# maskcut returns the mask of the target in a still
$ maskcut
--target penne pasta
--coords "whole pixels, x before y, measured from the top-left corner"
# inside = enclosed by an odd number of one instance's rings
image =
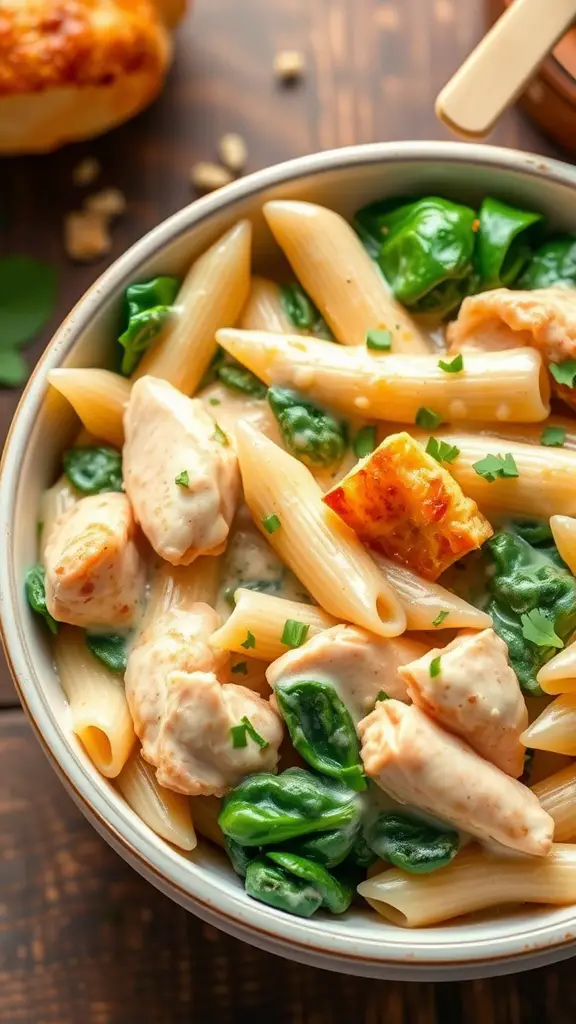
[[[190,798],[189,802],[195,829],[201,835],[216,845],[224,847],[225,843],[223,834],[218,824],[218,819],[222,805],[221,799],[213,796],[201,796]]]
[[[174,607],[190,609],[193,604],[200,602],[215,605],[219,581],[220,564],[217,557],[204,556],[197,559],[189,566],[173,566],[165,562],[159,562],[151,582],[149,599],[146,610],[146,620],[150,621]]]
[[[322,501],[321,489],[305,466],[256,431],[247,422],[240,422],[236,432],[236,443],[246,502],[259,529],[264,533],[263,519],[273,514],[279,518],[280,527],[267,536],[271,546],[301,581],[320,606],[340,620],[350,621],[383,636],[396,636],[405,630],[406,616],[395,594],[353,532]]]
[[[554,838],[556,842],[566,842],[576,838],[576,763],[573,763],[531,787],[543,807],[554,820],[555,824]]]
[[[567,693],[559,696],[551,703],[545,709],[521,736],[521,741],[528,747],[576,756],[576,693]]]
[[[215,333],[218,328],[230,326],[235,323],[247,298],[250,282],[251,224],[245,219],[233,227],[193,263],[183,282],[175,301],[175,313],[157,341],[144,356],[133,377],[137,379],[147,374],[165,379],[189,396],[195,392],[216,350]]]
[[[364,347],[344,348],[316,338],[223,328],[217,335],[217,341],[226,351],[267,383],[294,388],[310,398],[348,415],[413,424],[422,406],[432,410],[446,421],[463,421],[470,420],[536,422],[544,420],[549,412],[549,384],[541,355],[529,347],[494,353],[478,353],[467,356],[465,370],[460,373],[446,373],[439,367],[437,355],[387,354],[375,355]]]
[[[408,630],[452,629],[457,628],[483,629],[492,625],[491,617],[439,584],[425,580],[407,567],[394,562],[377,553],[373,553],[372,557],[384,574],[395,591],[406,614]],[[434,625],[437,618],[441,621]]]
[[[256,399],[247,395],[234,392],[217,382],[209,385],[200,392],[197,397],[202,399],[207,412],[213,417],[229,437],[233,439],[237,422],[241,419],[246,419],[273,441],[283,447],[283,443],[278,425],[269,405],[265,399]]]
[[[253,275],[247,301],[242,311],[239,321],[239,325],[242,329],[270,331],[278,333],[300,333],[286,313],[282,304],[281,287],[277,282]]]
[[[274,236],[286,255],[297,277],[325,318],[337,339],[344,345],[365,345],[367,332],[372,329],[388,329],[393,336],[392,347],[395,352],[420,353],[430,351],[430,345],[405,309],[395,301],[377,267],[368,255],[351,226],[338,213],[314,204],[281,200],[265,203],[264,213]]]
[[[554,415],[547,418],[545,422],[533,423],[496,423],[478,422],[466,423],[466,432],[478,436],[535,445],[541,445],[543,432],[549,427],[555,427],[561,429],[565,435],[562,447],[565,451],[576,451],[576,420],[568,417]],[[377,433],[378,444],[385,436],[406,429],[404,425],[392,423],[379,423]],[[457,425],[443,424],[441,429],[443,435],[460,433],[462,428]],[[545,446],[547,451],[551,450],[549,446]]]
[[[489,856],[476,846],[464,848],[450,865],[430,874],[409,874],[397,869],[388,870],[365,881],[358,886],[358,892],[386,919],[405,927],[421,927],[446,921],[469,913],[501,904],[520,903],[536,903],[567,905],[576,902],[576,846],[559,843],[553,845],[551,853],[545,858],[517,858]]]
[[[539,672],[537,676],[537,680],[544,693],[551,694],[572,693],[576,692],[576,644],[572,643],[547,662]]]
[[[569,568],[572,573],[576,573],[576,518],[563,515],[553,515],[550,519],[550,525],[555,543],[562,558]]]
[[[50,371],[48,375],[49,384],[68,400],[84,426],[94,437],[120,448],[124,441],[123,414],[130,395],[131,383],[120,375],[104,369],[92,368],[61,368]]]
[[[80,496],[64,473],[52,487],[45,491],[42,496],[39,515],[39,548],[40,560],[43,561],[44,552],[52,527],[57,519],[76,504]]]
[[[270,662],[284,654],[289,648],[281,639],[286,621],[291,620],[307,624],[309,628],[307,635],[307,639],[337,624],[337,620],[316,606],[288,600],[252,590],[240,588],[235,592],[235,606],[233,612],[223,626],[210,636],[210,645],[217,649],[233,651],[244,656]],[[248,631],[254,636],[254,646],[248,649],[244,647]]]
[[[503,444],[492,438],[467,433],[447,432],[440,428],[434,431],[435,439],[448,441],[459,449],[458,456],[445,467],[457,481],[466,495],[475,500],[483,512],[506,512],[513,515],[543,518],[548,518],[555,512],[565,515],[576,513],[576,454],[560,449],[509,441]],[[474,471],[474,465],[488,455],[509,453],[513,456],[518,472],[517,477],[489,481]],[[429,434],[416,430],[409,431],[421,444],[426,444]]]
[[[159,785],[156,778],[154,769],[142,758],[140,748],[136,747],[115,781],[116,786],[130,806],[155,833],[174,845],[186,851],[191,851],[196,847],[197,841],[191,817],[189,800],[182,795]]]
[[[61,682],[69,703],[73,729],[95,765],[102,774],[109,778],[117,777],[128,759],[135,741],[135,734],[121,679],[93,656],[86,645],[84,631],[70,627],[61,627],[54,642],[55,661]]]

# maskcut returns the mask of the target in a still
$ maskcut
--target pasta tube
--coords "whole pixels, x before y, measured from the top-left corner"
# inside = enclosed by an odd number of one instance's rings
[[[423,875],[409,874],[397,869],[388,870],[361,883],[357,890],[382,916],[398,925],[412,928],[436,924],[472,912],[502,904],[519,903],[538,903],[558,905],[569,905],[576,902],[576,845],[554,844],[547,858],[521,859],[489,856],[476,846],[464,848],[451,864],[438,871]]]
[[[176,313],[156,343],[148,350],[132,378],[137,379],[147,374],[165,379],[187,395],[192,395],[197,388],[216,350],[215,333],[217,329],[234,324],[248,295],[250,278],[251,223],[245,219],[234,226],[195,261],[184,280],[175,302]]]
[[[189,802],[196,831],[205,838],[220,847],[224,847],[224,836],[218,824],[218,819],[222,805],[222,799],[213,796],[190,797]]]
[[[217,595],[220,564],[217,557],[202,556],[189,566],[173,566],[165,562],[159,562],[152,580],[149,599],[146,610],[146,620],[151,621],[174,607],[190,610],[193,604],[200,602],[214,606]]]
[[[408,630],[452,629],[459,628],[483,629],[493,625],[489,615],[473,606],[455,594],[438,584],[425,580],[408,568],[392,561],[377,553],[373,553],[373,558],[395,591],[406,614]]]
[[[395,636],[403,632],[406,626],[406,616],[395,593],[352,531],[322,501],[322,491],[307,468],[303,464],[275,445],[246,422],[239,422],[236,432],[236,443],[246,502],[258,527],[284,562],[288,565],[321,607],[340,620],[350,621],[383,636]],[[278,518],[280,526],[271,532],[266,531],[262,521],[272,515]]]
[[[44,551],[52,528],[56,520],[76,504],[80,496],[72,486],[64,473],[54,485],[43,493],[40,505],[40,528],[39,549],[40,561],[43,561]]]
[[[55,660],[60,680],[70,706],[72,727],[94,764],[103,775],[110,778],[117,777],[128,759],[135,741],[135,734],[121,679],[109,670],[88,650],[83,631],[69,627],[61,627],[54,642]]]
[[[128,804],[149,827],[158,835],[183,850],[190,851],[196,847],[197,841],[190,813],[190,802],[182,795],[159,785],[156,779],[154,770],[141,756],[140,748],[136,747],[116,780],[116,785]]]
[[[324,207],[308,203],[280,200],[265,203],[264,213],[275,238],[285,253],[297,277],[324,316],[337,339],[345,345],[365,345],[368,330],[385,328],[391,332],[393,351],[422,354],[431,348],[414,321],[392,296],[377,267],[368,255],[351,226],[338,214]]]
[[[239,321],[239,326],[244,329],[270,331],[278,333],[300,333],[286,314],[281,299],[281,289],[277,282],[261,277],[253,276],[251,283],[250,291]]]
[[[545,708],[535,721],[531,723],[521,736],[521,742],[528,747],[556,752],[576,757],[576,693],[567,693],[559,696]]]
[[[541,668],[537,676],[537,680],[543,691],[549,694],[576,693],[576,644],[572,643],[568,647],[561,651]]]
[[[431,409],[447,421],[473,420],[535,422],[545,419],[549,412],[549,383],[541,355],[529,347],[494,353],[476,353],[467,355],[464,370],[459,373],[446,373],[439,367],[437,355],[387,354],[375,355],[364,347],[344,348],[316,338],[223,328],[217,332],[217,341],[230,354],[267,383],[294,388],[311,398],[347,415],[414,423],[418,412],[423,407]]]
[[[549,427],[556,427],[564,432],[564,439],[562,447],[565,451],[576,451],[576,419],[567,417],[553,415],[543,422],[535,423],[514,423],[510,422],[492,423],[483,421],[466,423],[466,431],[476,436],[519,442],[524,444],[541,445],[543,432]],[[406,428],[402,425],[391,423],[380,423],[377,432],[377,439],[379,444],[384,437]],[[461,433],[462,428],[457,425],[442,424],[442,435]],[[548,452],[551,447],[545,447]]]
[[[235,608],[223,626],[211,635],[210,644],[213,648],[230,651],[268,662],[275,660],[288,651],[288,645],[281,640],[286,621],[291,620],[309,625],[307,639],[337,624],[337,620],[316,606],[288,600],[252,590],[239,588],[235,593]],[[244,646],[249,631],[254,636],[254,645],[248,648]]]
[[[574,575],[576,572],[576,518],[563,515],[553,515],[550,519],[550,525],[555,543],[562,558]],[[576,466],[576,456],[574,460]]]
[[[122,446],[124,438],[123,421],[124,410],[129,399],[131,386],[130,382],[120,375],[104,369],[92,368],[60,368],[49,371],[48,378],[50,385],[68,400],[84,426],[93,436],[119,448]]]
[[[532,790],[539,800],[542,806],[555,822],[555,828],[554,837],[557,842],[565,842],[576,838],[576,762],[564,768],[533,786]]]
[[[576,454],[570,451],[509,441],[503,444],[495,439],[468,433],[446,432],[441,428],[433,432],[436,440],[445,440],[459,449],[459,454],[446,467],[468,497],[473,498],[483,512],[507,512],[513,515],[547,518],[555,513],[566,515],[576,514]],[[518,472],[518,477],[497,479],[490,482],[474,470],[474,465],[488,455],[509,453],[513,456]],[[411,432],[416,439],[426,444],[426,435],[416,430]]]

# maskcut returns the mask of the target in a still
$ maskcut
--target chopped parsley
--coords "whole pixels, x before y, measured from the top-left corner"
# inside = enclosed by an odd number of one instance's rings
[[[278,529],[280,528],[281,524],[279,517],[275,514],[271,514],[262,518],[261,522],[268,534],[272,534]]]
[[[375,426],[365,426],[359,430],[354,439],[353,444],[354,453],[359,459],[365,457],[373,452],[376,447],[376,430]]]
[[[540,439],[540,443],[543,445],[555,447],[560,447],[564,445],[566,434],[566,430],[561,427],[547,426],[542,432]]]
[[[209,404],[212,406],[217,406],[221,404],[221,400],[217,398],[213,397],[209,399]]]
[[[442,416],[431,409],[426,407],[422,407],[417,410],[415,421],[417,425],[424,429],[434,429],[440,425],[443,421]]]
[[[549,370],[556,382],[567,387],[572,389],[576,384],[576,360],[568,360],[561,363],[549,363]]]
[[[246,748],[248,735],[261,749],[267,748],[270,744],[256,730],[248,718],[245,715],[241,720],[240,724],[231,728],[230,733],[233,749]]]
[[[392,344],[392,333],[388,330],[376,329],[372,329],[367,332],[366,339],[366,346],[368,350],[381,351],[390,351]]]
[[[460,449],[455,445],[451,445],[444,441],[431,436],[428,440],[425,451],[438,462],[452,463],[460,453]]]
[[[537,609],[533,610],[521,615],[522,631],[523,637],[529,641],[540,647],[552,647],[560,649],[564,647],[564,643],[555,631],[555,623]]]
[[[175,479],[175,483],[179,486],[183,488],[189,488],[189,474],[187,470],[183,470]]]
[[[229,438],[219,425],[215,422],[215,429],[213,434],[211,438],[219,443],[224,447],[229,446]]]
[[[245,641],[241,643],[241,646],[246,649],[251,649],[255,648],[256,644],[255,637],[248,629]]]
[[[439,360],[438,365],[445,373],[456,373],[462,371],[464,367],[463,355],[461,353],[457,355],[450,361]]]
[[[390,699],[389,695],[383,690],[380,690],[376,698],[376,703],[379,702],[385,701]]]
[[[233,666],[231,670],[233,674],[242,674],[246,675],[248,672],[248,667],[246,661],[240,662]]]
[[[474,463],[472,467],[477,474],[482,477],[488,482],[493,482],[497,479],[508,478],[515,478],[519,476],[517,465],[511,453],[506,453],[503,455],[497,455],[489,454],[479,461]]]
[[[302,645],[306,639],[310,628],[309,624],[300,622],[292,619],[286,619],[281,637],[281,643],[292,648],[296,648]]]
[[[429,673],[431,678],[435,678],[440,674],[441,670],[441,656],[437,656],[436,658],[432,659],[429,669]]]
[[[431,626],[439,627],[445,620],[450,615],[449,611],[445,610],[441,610],[433,621]]]

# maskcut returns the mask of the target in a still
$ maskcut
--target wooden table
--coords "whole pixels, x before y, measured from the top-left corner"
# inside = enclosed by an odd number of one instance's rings
[[[71,147],[50,157],[7,160],[0,167],[1,253],[27,252],[49,260],[61,269],[61,297],[51,330],[108,262],[158,222],[191,200],[189,169],[194,160],[214,158],[221,133],[238,130],[249,143],[249,170],[315,150],[375,140],[449,137],[432,115],[435,93],[485,30],[485,12],[479,0],[202,0],[178,34],[177,61],[161,100],[135,121],[92,144]],[[299,966],[257,951],[206,926],[168,901],[129,869],[92,830],[68,798],[44,758],[17,703],[7,669],[2,662],[0,674],[0,1016],[2,1024],[175,1024],[196,1020],[200,1024],[271,1020],[278,1024],[321,1024],[352,1020],[369,1024],[541,1024],[571,1024],[576,1018],[576,993],[571,962],[507,979],[457,984],[405,984],[359,980]],[[129,199],[129,212],[115,230],[113,254],[97,266],[78,267],[68,263],[61,242],[62,215],[79,201],[71,185],[72,167],[87,153],[98,156],[104,168],[104,183],[121,187]],[[502,121],[492,141],[549,154],[555,149],[515,110]],[[290,90],[281,90],[270,71],[274,53],[283,47],[303,50],[307,61],[306,80]],[[19,395],[7,391],[0,393],[0,428],[4,435]],[[51,334],[49,329],[31,354],[37,357]]]

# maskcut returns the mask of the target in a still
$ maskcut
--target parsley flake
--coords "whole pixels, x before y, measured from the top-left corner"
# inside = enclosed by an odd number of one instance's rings
[[[273,534],[276,530],[280,528],[281,524],[279,517],[275,514],[271,514],[262,518],[261,522],[268,534]]]
[[[432,660],[429,667],[429,674],[432,679],[440,675],[441,669],[441,656],[438,656]]]
[[[543,445],[555,447],[562,447],[564,444],[566,436],[566,430],[561,427],[547,426],[542,432],[540,439],[540,443]]]
[[[239,725],[231,728],[230,733],[233,749],[246,748],[248,735],[262,750],[266,748],[270,745],[256,730],[248,718],[245,715],[241,720]]]
[[[555,631],[555,623],[536,608],[531,611],[521,615],[522,631],[523,637],[529,641],[540,647],[553,647],[559,649],[564,648],[564,643]]]
[[[376,703],[388,700],[390,699],[389,695],[383,690],[380,690],[376,698]]]
[[[433,621],[431,626],[439,627],[445,620],[450,615],[449,611],[445,610],[441,610]]]
[[[286,619],[281,637],[281,643],[292,648],[296,648],[302,645],[306,639],[310,628],[309,624],[300,622],[292,619]]]
[[[379,351],[390,351],[392,344],[392,333],[388,330],[376,329],[372,329],[367,332],[366,339],[366,346],[368,350]]]
[[[443,421],[442,416],[431,409],[426,407],[422,407],[417,410],[415,421],[418,426],[424,429],[436,429]]]
[[[189,488],[189,475],[187,470],[183,470],[175,479],[175,483],[179,486],[183,488]]]
[[[517,465],[511,453],[506,453],[503,455],[497,455],[489,454],[479,461],[474,463],[472,467],[477,474],[482,477],[488,482],[493,482],[497,479],[508,478],[515,478],[519,476]]]
[[[425,450],[427,454],[431,456],[438,462],[452,463],[460,453],[460,449],[455,445],[451,445],[444,441],[431,436],[428,440]]]
[[[241,646],[246,649],[251,649],[255,648],[256,644],[255,637],[252,632],[248,630],[245,641],[241,643]]]
[[[462,371],[464,367],[463,356],[461,352],[450,361],[439,360],[438,365],[445,373],[456,373]]]
[[[212,439],[216,441],[224,447],[229,447],[229,438],[219,425],[215,422],[215,429],[213,434]]]
[[[575,387],[576,383],[576,360],[568,360],[561,363],[549,363],[549,369],[551,374],[558,384],[566,386],[571,389]]]

